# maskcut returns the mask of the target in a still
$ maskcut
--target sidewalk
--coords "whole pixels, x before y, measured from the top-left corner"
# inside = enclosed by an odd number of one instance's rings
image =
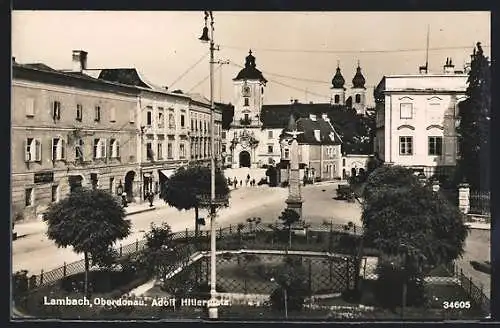
[[[14,230],[17,234],[18,238],[29,235],[39,234],[43,233],[47,230],[47,226],[45,222],[40,220],[35,220],[37,221],[32,221],[17,223],[14,228]],[[129,205],[125,208],[126,216],[132,215],[155,210],[162,207],[169,206],[162,200],[156,199],[153,203],[153,207],[149,207],[149,202],[145,202],[141,204],[135,203],[127,204]]]

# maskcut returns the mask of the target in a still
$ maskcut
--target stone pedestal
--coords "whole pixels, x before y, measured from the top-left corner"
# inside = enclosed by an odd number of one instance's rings
[[[468,214],[470,209],[470,188],[468,184],[467,183],[463,183],[459,185],[458,195],[459,201],[459,208],[464,214]]]
[[[287,208],[293,210],[299,214],[301,220],[302,218],[302,207],[303,201],[300,199],[290,199],[290,198],[286,200]]]

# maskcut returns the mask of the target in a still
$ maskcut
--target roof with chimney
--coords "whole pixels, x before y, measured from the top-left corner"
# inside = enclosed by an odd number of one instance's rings
[[[286,128],[282,132],[281,136],[284,136],[286,132],[298,131],[303,133],[297,135],[297,141],[299,144],[322,145],[339,145],[343,142],[335,129],[330,123],[328,118],[325,120],[322,115],[316,115],[312,114],[308,117],[302,117],[295,120],[294,114],[292,113],[289,118],[289,122]]]
[[[105,87],[118,88],[122,90],[126,89],[129,92],[136,92],[131,86],[115,82],[100,80],[91,76],[77,72],[71,72],[54,69],[42,63],[34,63],[22,64],[15,62],[12,64],[13,70],[13,78],[17,78],[33,80],[50,83],[54,83],[72,86],[81,86],[81,83],[86,82],[93,86],[101,88]]]
[[[252,54],[252,53],[251,49],[248,56],[246,57],[245,66],[238,74],[233,80],[235,81],[240,80],[258,80],[264,82],[262,83],[267,83],[267,81],[264,77],[261,71],[256,68],[255,58]]]

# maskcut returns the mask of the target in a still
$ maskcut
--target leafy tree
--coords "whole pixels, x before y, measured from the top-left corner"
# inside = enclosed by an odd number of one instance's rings
[[[459,165],[462,175],[473,189],[488,191],[490,190],[490,130],[491,105],[491,72],[490,63],[487,57],[485,57],[480,43],[478,42],[472,56],[471,67],[468,79],[468,86],[466,90],[467,99],[459,104],[459,118],[460,122],[457,131],[459,136],[458,140],[461,154],[461,159]]]
[[[170,226],[166,223],[162,223],[160,227],[152,223],[149,231],[145,234],[146,244],[146,248],[144,252],[144,258],[151,268],[154,273],[160,276],[164,276],[169,265],[176,260],[176,254],[173,245],[172,231]]]
[[[463,217],[457,207],[451,204],[429,188],[413,183],[405,187],[397,186],[393,188],[380,188],[365,200],[362,218],[365,241],[376,246],[386,256],[397,258],[400,268],[404,268],[406,283],[422,278],[431,269],[441,264],[447,263],[460,257],[464,251],[464,244],[468,231],[464,224]]]
[[[385,189],[403,188],[407,188],[415,185],[419,185],[419,181],[411,169],[400,166],[396,166],[382,165],[374,170],[367,178],[363,192],[363,198],[367,199]]]
[[[54,241],[58,247],[64,247],[72,246],[75,252],[84,253],[85,265],[85,293],[88,294],[88,278],[90,259],[100,262],[99,258],[109,256],[109,249],[115,242],[128,236],[130,232],[131,222],[125,219],[125,212],[118,199],[106,191],[81,188],[70,193],[68,197],[56,203],[50,204],[44,216],[44,221],[47,221],[48,227],[47,234],[48,238]]]
[[[216,104],[223,108],[222,109],[222,129],[227,130],[229,130],[231,125],[233,121],[234,113],[234,106],[231,104]]]
[[[279,218],[279,220],[281,220],[288,231],[289,241],[289,247],[291,247],[291,229],[292,225],[298,222],[299,222],[300,218],[299,214],[295,211],[291,209],[285,209],[281,214]]]
[[[211,168],[198,165],[191,165],[186,168],[179,168],[173,176],[168,180],[159,197],[170,205],[180,210],[186,210],[195,209],[195,232],[197,237],[199,229],[197,222],[200,208],[209,208],[209,205],[200,203],[199,196],[210,197],[211,193]],[[217,198],[229,198],[229,189],[227,185],[227,181],[222,171],[217,168],[215,178],[215,192]]]

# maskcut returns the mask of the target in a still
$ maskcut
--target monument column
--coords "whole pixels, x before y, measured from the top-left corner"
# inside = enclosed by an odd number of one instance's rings
[[[297,131],[295,121],[292,114],[290,118],[289,127],[287,133],[293,137],[291,145],[290,153],[290,157],[289,184],[289,194],[287,200],[286,199],[287,208],[296,211],[302,220],[302,208],[303,200],[301,196],[301,183],[299,167],[299,148],[297,140],[297,135],[304,133]]]

